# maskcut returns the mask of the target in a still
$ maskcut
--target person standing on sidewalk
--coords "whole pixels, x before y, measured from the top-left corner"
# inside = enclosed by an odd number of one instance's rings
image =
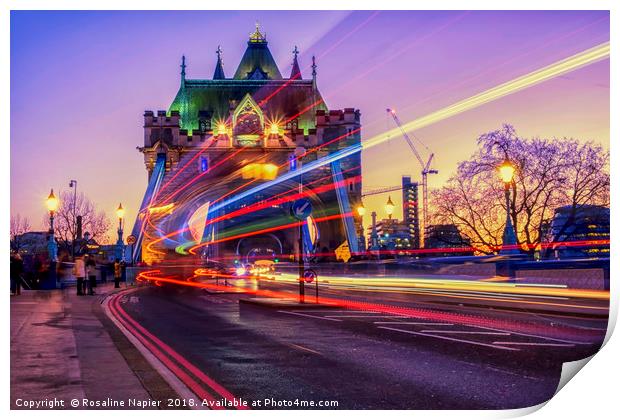
[[[24,269],[23,261],[19,253],[16,252],[11,254],[10,267],[11,293],[17,295],[21,295],[21,277],[23,273]]]
[[[120,283],[122,276],[122,268],[119,260],[118,257],[115,261],[114,266],[114,287],[116,288],[120,288]]]
[[[84,295],[84,280],[86,276],[86,272],[84,260],[82,256],[77,256],[74,263],[73,273],[76,278],[77,295]]]
[[[93,256],[88,256],[86,263],[86,273],[88,277],[88,295],[95,295],[94,290],[96,287],[96,265]]]

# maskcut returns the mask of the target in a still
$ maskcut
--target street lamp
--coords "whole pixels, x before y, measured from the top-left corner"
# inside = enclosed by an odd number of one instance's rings
[[[520,252],[517,246],[517,239],[514,227],[513,226],[510,214],[510,209],[511,205],[510,200],[510,188],[513,182],[514,175],[516,171],[514,164],[507,158],[499,165],[498,169],[499,175],[504,184],[504,188],[506,208],[506,220],[503,238],[502,247],[499,254],[517,254]]]
[[[363,217],[365,215],[366,211],[365,207],[364,207],[363,203],[359,203],[361,204],[357,207],[357,212],[360,217]]]
[[[356,210],[360,218],[360,237],[358,241],[361,249],[364,252],[366,248],[364,231],[363,218],[366,212],[366,210],[362,202],[360,202],[360,203]]]
[[[50,194],[48,197],[46,201],[46,205],[50,214],[50,232],[54,233],[54,228],[53,224],[54,218],[54,214],[58,208],[59,202],[57,198],[54,194],[53,190],[52,188]]]
[[[391,195],[390,197],[389,195],[388,200],[385,206],[385,210],[387,214],[389,219],[391,220],[392,216],[395,206],[391,199]]]
[[[73,261],[75,258],[75,244],[77,237],[77,216],[76,211],[77,189],[77,180],[70,180],[69,187],[74,189],[73,206],[72,204],[73,214],[73,232],[72,239],[71,254]]]
[[[124,250],[123,235],[123,228],[122,224],[125,213],[125,210],[120,202],[116,210],[116,214],[119,220],[118,234],[117,249],[116,256],[119,260],[123,259]]]
[[[54,215],[59,205],[59,201],[54,193],[52,188],[51,191],[46,201],[46,205],[50,215],[50,226],[48,244],[48,252],[50,261],[49,268],[49,276],[48,281],[50,286],[56,287],[56,265],[58,248],[54,236]]]

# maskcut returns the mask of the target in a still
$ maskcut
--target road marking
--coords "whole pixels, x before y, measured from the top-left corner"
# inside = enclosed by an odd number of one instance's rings
[[[413,322],[393,321],[373,321],[374,324],[388,324],[409,325],[422,325],[443,326],[452,326],[455,324],[449,323],[445,323],[423,322]]]
[[[508,336],[512,334],[508,333],[502,332],[478,331],[464,331],[444,330],[421,330],[421,332],[426,333],[437,333],[460,334],[470,334],[491,335],[495,335]]]
[[[523,333],[514,331],[500,329],[480,326],[470,325],[466,324],[471,327],[489,330],[493,331],[506,332],[516,335],[527,337],[538,338],[545,340],[555,341],[564,343],[590,345],[590,342],[576,341],[560,339],[548,337],[532,334]]]
[[[157,357],[154,353],[150,350],[132,333],[123,325],[117,317],[113,315],[108,302],[116,297],[113,295],[108,295],[103,303],[103,310],[108,317],[125,336],[151,365],[162,377],[180,397],[188,400],[192,399],[196,401],[200,401],[200,397],[196,394],[161,361]],[[194,409],[205,409],[200,405],[191,408]]]
[[[338,322],[342,322],[342,320],[329,318],[301,313],[297,312],[293,312],[289,311],[280,310],[277,312],[288,314],[318,319]]]
[[[539,382],[544,381],[540,378],[539,378],[522,374],[521,373],[517,373],[506,370],[501,369],[489,366],[487,366],[484,368],[491,370],[511,375],[516,376],[517,376],[532,380],[535,380]]]
[[[534,346],[540,346],[561,347],[574,347],[574,344],[554,343],[541,343],[519,342],[495,342],[492,344],[505,345],[513,345]]]
[[[294,348],[308,352],[310,352],[318,355],[322,355],[320,352],[313,350],[303,346],[291,343],[288,343],[287,345]]]
[[[488,347],[505,350],[514,351],[519,351],[519,349],[512,348],[499,345],[482,343],[474,341],[464,340],[451,337],[444,337],[439,335],[429,334],[418,332],[389,327],[379,327],[377,328],[395,331],[409,334],[416,335],[431,337],[445,340],[458,342]]]
[[[203,400],[207,399],[215,404],[216,398],[192,378],[188,373],[192,375],[216,393],[216,395],[230,401],[234,401],[235,397],[227,390],[167,345],[141,325],[122,309],[121,305],[116,301],[118,294],[107,302],[113,315],[137,338],[162,362],[171,370],[173,374],[190,388],[196,394]],[[209,407],[216,409],[225,408],[213,404]],[[235,409],[248,409],[248,407],[240,406]],[[168,356],[175,360],[178,365],[176,365]]]

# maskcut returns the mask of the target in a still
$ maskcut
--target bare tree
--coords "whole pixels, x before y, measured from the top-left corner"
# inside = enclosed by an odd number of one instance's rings
[[[73,204],[74,196],[70,191],[64,191],[60,194],[59,201],[59,206],[54,216],[54,233],[57,240],[65,247],[69,248],[73,239],[77,234],[76,215],[82,216],[82,232],[90,232],[91,238],[100,242],[105,242],[109,239],[107,233],[111,225],[110,220],[103,211],[98,211],[92,201],[82,193],[77,195],[75,203],[75,213]],[[44,224],[49,228],[49,216],[45,215]]]
[[[440,223],[453,223],[469,238],[473,246],[486,253],[492,252],[501,246],[506,210],[503,194],[503,185],[498,178],[497,167],[507,157],[516,167],[515,177],[510,189],[511,205],[509,211],[521,248],[527,251],[535,249],[542,239],[547,225],[553,216],[554,209],[561,206],[571,206],[573,218],[582,206],[592,204],[608,206],[610,186],[609,165],[609,152],[591,142],[583,142],[573,139],[545,139],[537,138],[527,139],[518,137],[512,125],[504,125],[502,129],[481,135],[478,140],[478,150],[470,159],[459,164],[456,174],[451,177],[446,186],[433,193],[434,221]]]
[[[10,221],[10,244],[11,250],[16,252],[20,251],[21,247],[23,246],[23,242],[20,236],[27,232],[31,230],[31,225],[29,219],[18,214],[14,216],[11,214]]]

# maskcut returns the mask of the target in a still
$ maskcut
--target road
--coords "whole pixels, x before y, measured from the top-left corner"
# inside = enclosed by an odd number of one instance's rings
[[[329,308],[300,307],[276,308],[243,304],[238,301],[264,293],[281,294],[296,293],[297,283],[283,274],[271,280],[248,279],[230,282],[239,289],[216,286],[214,280],[192,279],[207,284],[208,288],[163,284],[141,287],[117,297],[118,316],[145,337],[144,342],[165,354],[175,354],[169,368],[189,377],[190,388],[216,399],[223,397],[272,403],[251,408],[274,408],[274,401],[312,401],[316,404],[336,401],[338,409],[498,409],[526,407],[548,400],[555,391],[559,380],[562,362],[579,359],[592,354],[599,348],[605,333],[607,300],[598,297],[535,295],[531,290],[508,292],[475,291],[446,280],[435,283],[387,285],[378,288],[340,284],[334,277],[329,284],[321,284],[321,299],[339,299],[356,304]],[[160,278],[184,279],[172,270],[162,274]],[[279,408],[307,408],[293,405]],[[392,284],[394,279],[382,279]]]

